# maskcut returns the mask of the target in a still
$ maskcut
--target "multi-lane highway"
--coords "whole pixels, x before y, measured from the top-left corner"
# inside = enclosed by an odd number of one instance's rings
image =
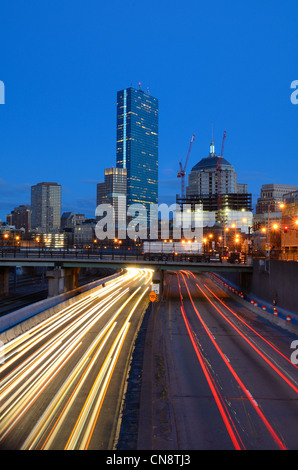
[[[140,429],[139,448],[162,449],[245,449],[249,450],[264,449],[298,449],[298,366],[291,362],[291,342],[298,337],[279,328],[251,311],[229,296],[220,284],[216,284],[208,275],[180,271],[167,277],[165,299],[157,308],[152,328],[153,358],[150,365],[144,373],[144,380],[148,381],[148,371],[151,367],[152,388],[151,392],[153,404],[146,410],[148,397],[144,391],[142,400],[143,413],[152,412],[151,433],[146,429]]]
[[[9,343],[5,345],[4,362],[1,366],[0,417],[0,449],[110,449],[113,445],[129,361],[136,333],[144,311],[148,303],[148,296],[152,275],[150,270],[129,269],[127,273],[70,306],[65,308]]]

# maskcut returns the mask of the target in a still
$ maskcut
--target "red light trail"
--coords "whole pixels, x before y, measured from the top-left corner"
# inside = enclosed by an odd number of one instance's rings
[[[222,359],[236,381],[246,396],[272,437],[279,448],[279,449],[286,450],[286,448],[266,418],[249,391],[245,386],[231,365],[223,352],[218,345],[200,314],[194,303],[188,287],[187,282],[183,273],[181,275],[188,293],[189,298],[196,314],[208,336]],[[219,395],[216,391],[210,376],[210,372],[206,371],[206,366],[195,340],[194,334],[192,331],[186,316],[183,297],[181,291],[181,287],[178,272],[177,274],[180,298],[181,302],[181,310],[186,327],[197,356],[199,361],[220,411],[228,432],[236,449],[240,449],[241,447],[233,430],[226,413],[224,412]],[[297,388],[264,356],[264,354],[255,347],[242,333],[242,332],[229,321],[196,283],[196,285],[211,304],[239,334],[243,338],[247,341],[250,345],[286,382],[297,392]]]

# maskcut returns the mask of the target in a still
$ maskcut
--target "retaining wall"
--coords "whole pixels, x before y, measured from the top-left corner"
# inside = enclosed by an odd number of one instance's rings
[[[223,276],[238,286],[243,290],[273,305],[274,300],[277,306],[298,314],[298,262],[292,261],[269,260],[263,259],[254,259],[253,266],[253,273],[239,273],[235,272],[229,273],[225,273]]]

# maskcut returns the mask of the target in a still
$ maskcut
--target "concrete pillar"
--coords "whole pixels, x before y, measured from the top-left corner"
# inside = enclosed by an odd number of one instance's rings
[[[64,290],[65,292],[70,291],[74,289],[78,288],[78,280],[80,269],[81,268],[64,268],[65,275],[64,280],[65,278],[64,286]]]
[[[1,267],[0,270],[0,297],[4,297],[9,295],[9,267]]]
[[[48,281],[48,297],[52,297],[72,290],[78,288],[78,277],[80,268],[65,268],[61,269],[56,267],[54,270],[48,270],[46,274]]]

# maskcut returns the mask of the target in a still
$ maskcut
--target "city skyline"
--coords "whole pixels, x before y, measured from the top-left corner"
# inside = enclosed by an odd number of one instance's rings
[[[291,101],[291,83],[298,78],[298,69],[293,50],[296,36],[295,22],[298,12],[297,2],[290,1],[287,8],[277,2],[259,5],[256,1],[246,5],[222,5],[218,2],[211,6],[198,2],[189,2],[186,6],[152,3],[149,8],[140,2],[137,9],[132,1],[123,6],[120,1],[98,6],[93,0],[82,11],[80,1],[60,5],[57,1],[48,6],[35,3],[26,7],[5,5],[2,10],[4,20],[0,33],[2,42],[0,79],[5,85],[5,104],[0,106],[0,152],[2,164],[0,179],[0,219],[4,221],[13,208],[30,202],[30,187],[42,181],[57,181],[62,187],[62,210],[84,213],[89,217],[94,217],[96,206],[96,184],[101,181],[106,167],[114,166],[116,150],[116,92],[130,85],[137,89],[139,83],[159,100],[159,203],[173,203],[181,188],[177,173],[180,161],[185,159],[190,138],[195,133],[196,137],[189,160],[187,175],[196,163],[207,156],[213,127],[215,147],[219,152],[223,131],[227,130],[225,156],[235,167],[240,180],[247,183],[255,205],[263,184],[280,184],[297,185],[298,163],[297,121],[298,106]],[[134,54],[126,55],[129,44],[133,44]],[[123,17],[127,17],[124,28]],[[120,38],[123,42],[119,49]]]

